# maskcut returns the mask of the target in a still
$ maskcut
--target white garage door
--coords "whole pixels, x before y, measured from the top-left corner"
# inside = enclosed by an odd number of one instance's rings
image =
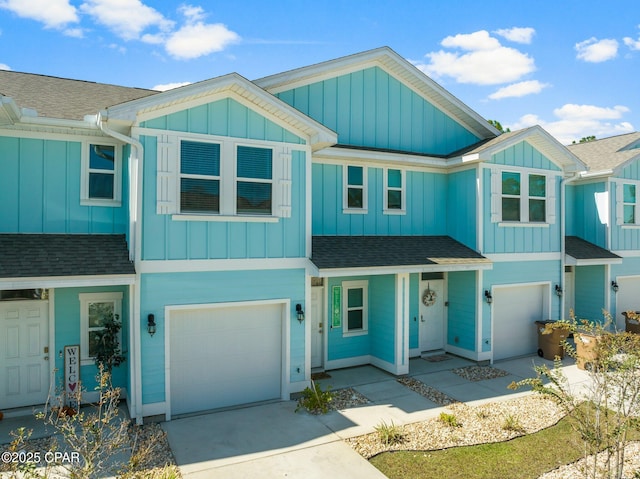
[[[273,399],[281,398],[282,364],[282,326],[283,304],[274,304],[178,310],[170,311],[170,374],[171,414],[175,415]]]
[[[534,324],[536,320],[549,319],[545,317],[545,285],[528,285],[524,286],[500,287],[494,288],[492,308],[493,314],[493,356],[494,360],[509,358],[529,354],[534,354],[537,350],[537,335]]]
[[[616,325],[621,330],[625,330],[625,320],[621,313],[629,310],[640,311],[640,277],[621,277],[615,280],[620,288],[616,294]]]

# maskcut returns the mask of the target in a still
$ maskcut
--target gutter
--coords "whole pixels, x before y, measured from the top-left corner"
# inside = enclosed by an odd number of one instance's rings
[[[130,393],[131,404],[129,410],[130,416],[136,420],[136,424],[142,424],[143,420],[141,357],[141,318],[140,307],[141,303],[139,263],[141,258],[141,225],[138,219],[140,217],[142,200],[142,178],[141,169],[144,147],[140,141],[132,137],[122,134],[111,129],[106,125],[101,113],[98,113],[95,118],[95,123],[103,133],[127,144],[132,147],[129,164],[129,232],[130,241],[133,245],[129,253],[130,260],[135,261],[136,265],[136,282],[129,287],[129,305],[131,321],[129,339],[129,350],[132,356],[131,360],[133,372],[133,376],[130,380],[131,389]]]

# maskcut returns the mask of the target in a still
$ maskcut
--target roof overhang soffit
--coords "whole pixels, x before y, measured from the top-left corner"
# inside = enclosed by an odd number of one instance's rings
[[[186,86],[122,104],[109,108],[102,113],[103,118],[108,119],[110,127],[112,123],[116,129],[125,125],[132,126],[136,123],[170,112],[195,106],[226,97],[230,97],[259,112],[272,121],[308,140],[313,150],[318,150],[337,143],[337,134],[237,74],[231,74],[225,76]]]
[[[585,171],[588,169],[587,165],[542,128],[537,126],[516,133],[504,141],[498,141],[493,144],[487,146],[483,149],[461,157],[462,163],[475,162],[486,162],[491,161],[492,156],[520,142],[525,141],[542,153],[552,162],[558,166],[564,173],[576,173]]]

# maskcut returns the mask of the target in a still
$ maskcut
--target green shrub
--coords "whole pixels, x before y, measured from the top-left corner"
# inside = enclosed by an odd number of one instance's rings
[[[440,421],[444,424],[448,426],[453,428],[462,427],[462,424],[458,422],[458,421],[455,415],[449,413],[441,412],[439,418]]]
[[[326,414],[329,410],[329,405],[333,398],[328,386],[327,391],[323,391],[320,386],[311,379],[311,387],[307,387],[302,393],[302,397],[298,401],[296,412],[302,408],[313,414]]]
[[[524,427],[520,423],[517,418],[512,415],[508,415],[505,419],[502,428],[503,430],[516,432],[520,433],[525,432]]]
[[[392,420],[390,424],[388,424],[383,420],[379,425],[374,428],[377,433],[380,440],[383,444],[388,445],[395,444],[403,442],[404,438],[404,434],[401,427],[394,424]]]

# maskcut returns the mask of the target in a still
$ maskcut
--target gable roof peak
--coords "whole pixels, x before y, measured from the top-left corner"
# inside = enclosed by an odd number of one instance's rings
[[[481,139],[493,138],[501,134],[489,122],[445,89],[410,62],[389,47],[381,47],[268,76],[254,81],[255,84],[274,94],[344,75],[375,66],[380,68],[454,119],[474,134]]]

